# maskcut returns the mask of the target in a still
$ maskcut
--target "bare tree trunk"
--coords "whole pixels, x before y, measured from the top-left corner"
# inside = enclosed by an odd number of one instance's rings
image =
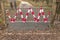
[[[2,14],[2,18],[3,20],[0,27],[1,27],[1,31],[2,30],[6,29],[7,26],[6,25],[5,15],[4,11],[4,7],[3,2],[1,2],[1,6]]]
[[[54,22],[57,14],[55,12],[55,15],[53,15],[53,18],[51,22],[51,28],[54,24]]]
[[[53,4],[53,6],[52,6],[54,10],[53,12],[53,16],[50,24],[51,24],[51,27],[54,27],[54,23],[57,13],[56,14],[57,5]]]

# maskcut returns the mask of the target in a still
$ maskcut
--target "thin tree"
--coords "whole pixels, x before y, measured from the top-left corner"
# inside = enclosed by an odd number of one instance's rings
[[[53,26],[55,19],[55,18],[58,19],[56,18],[60,13],[60,0],[56,0],[56,9],[55,13],[51,22],[52,25],[50,26]]]

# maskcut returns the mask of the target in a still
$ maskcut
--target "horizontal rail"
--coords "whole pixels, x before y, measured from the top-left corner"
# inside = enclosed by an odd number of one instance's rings
[[[22,21],[15,21],[14,23],[20,22],[24,22]],[[40,21],[35,23],[40,23],[38,22],[42,23],[44,21]],[[28,22],[36,22],[34,21],[25,21]],[[50,23],[50,21],[47,21],[47,23]]]
[[[31,7],[34,8],[39,8],[37,9],[42,8],[40,7]],[[42,7],[43,8],[50,8],[53,9],[51,7]],[[29,9],[27,7],[25,8],[21,8],[24,9]],[[5,8],[8,9],[12,9],[10,8]],[[14,10],[15,10],[15,9],[14,8]]]

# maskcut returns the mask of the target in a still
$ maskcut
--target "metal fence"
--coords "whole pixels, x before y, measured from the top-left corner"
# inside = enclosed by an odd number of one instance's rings
[[[6,11],[6,22],[9,24],[8,27],[9,25],[8,30],[11,30],[11,28],[14,30],[18,31],[21,30],[27,30],[36,29],[43,30],[49,27],[47,26],[50,24],[51,18],[52,10],[48,8],[44,8],[43,6],[43,8],[41,7],[39,8],[18,8],[17,10],[13,9],[14,10],[10,9],[4,11]]]

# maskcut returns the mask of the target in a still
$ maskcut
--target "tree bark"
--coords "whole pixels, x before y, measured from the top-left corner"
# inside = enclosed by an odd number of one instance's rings
[[[58,5],[53,3],[52,7],[54,11],[53,12],[53,16],[50,23],[51,24],[50,27],[54,27],[54,23],[57,13],[56,12],[57,6]]]

